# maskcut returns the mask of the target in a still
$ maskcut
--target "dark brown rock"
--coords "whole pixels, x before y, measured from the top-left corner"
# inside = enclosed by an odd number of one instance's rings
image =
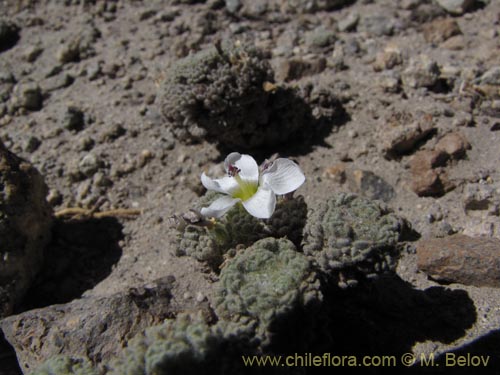
[[[42,265],[44,246],[49,242],[52,219],[52,210],[46,201],[47,187],[41,175],[31,164],[12,153],[0,142],[0,283],[0,318],[11,314],[15,306],[20,302]]]
[[[453,36],[458,35],[462,33],[460,28],[458,24],[454,19],[450,18],[439,18],[423,26],[423,36],[426,41],[435,45],[439,44],[445,41]]]
[[[419,241],[417,245],[418,268],[437,281],[448,282],[452,282],[481,287],[485,286],[494,287],[500,287],[500,240],[494,238],[478,237],[471,237],[461,234],[457,234],[448,237],[423,240]]]
[[[419,196],[439,196],[444,194],[444,190],[438,172],[432,169],[428,169],[430,170],[420,172],[414,175],[412,181],[412,190]]]
[[[420,150],[414,155],[410,161],[410,167],[411,171],[414,175],[419,174],[433,168],[444,166],[448,158],[448,154],[442,151],[434,150]]]
[[[445,172],[440,168],[435,169],[422,170],[417,173],[413,175],[411,186],[413,191],[419,196],[441,196],[450,190],[454,188],[454,186],[449,180]]]
[[[0,327],[6,339],[15,350],[21,367],[26,373],[54,355],[65,355],[79,357],[88,357],[94,364],[105,363],[117,354],[130,338],[147,327],[161,322],[172,314],[170,303],[173,278],[167,277],[144,287],[128,289],[128,291],[105,297],[94,297],[79,299],[63,305],[53,305],[45,308],[32,310],[18,315],[11,316],[0,321]]]

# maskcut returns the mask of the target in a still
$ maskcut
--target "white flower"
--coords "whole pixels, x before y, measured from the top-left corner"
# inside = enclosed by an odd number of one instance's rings
[[[234,152],[227,156],[224,163],[225,169],[228,175],[219,179],[211,179],[204,172],[201,176],[201,180],[206,189],[226,194],[213,202],[210,206],[201,209],[201,214],[207,217],[221,217],[232,207],[239,202],[253,216],[259,218],[270,218],[275,210],[276,202],[276,195],[283,195],[294,191],[304,183],[305,177],[299,166],[289,159],[279,158],[265,168],[259,176],[259,168],[255,160],[251,156]]]

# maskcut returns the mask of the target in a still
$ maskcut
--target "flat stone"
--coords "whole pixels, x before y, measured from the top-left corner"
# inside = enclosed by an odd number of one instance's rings
[[[78,357],[88,357],[94,364],[105,363],[117,355],[129,339],[149,326],[158,324],[173,313],[170,303],[173,277],[166,277],[148,285],[105,297],[91,297],[80,299],[61,305],[52,305],[46,308],[31,310],[18,315],[11,316],[0,321],[0,327],[6,339],[15,350],[22,370],[28,373],[49,358],[59,354]]]
[[[420,240],[417,244],[417,250],[418,268],[433,279],[442,282],[450,283],[451,282],[480,287],[500,287],[500,240],[495,238],[477,237],[471,237],[461,234],[456,234],[448,237],[424,240]]]
[[[454,19],[450,18],[439,18],[423,26],[423,34],[424,38],[427,42],[432,44],[437,45],[445,41],[453,36],[457,35],[462,33],[460,28],[458,24]]]

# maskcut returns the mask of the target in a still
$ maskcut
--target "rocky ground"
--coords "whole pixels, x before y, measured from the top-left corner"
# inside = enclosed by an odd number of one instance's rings
[[[230,151],[252,153],[260,162],[276,153],[297,161],[308,180],[298,191],[309,207],[336,192],[351,192],[384,202],[397,214],[407,219],[420,239],[408,244],[399,261],[396,278],[376,283],[377,300],[362,291],[342,297],[340,304],[350,313],[340,314],[336,328],[345,342],[344,351],[389,353],[485,353],[493,357],[485,373],[497,373],[500,368],[499,336],[500,324],[500,169],[500,3],[496,1],[283,1],[208,0],[204,1],[5,1],[0,1],[0,139],[9,150],[33,164],[43,176],[48,187],[47,199],[56,215],[43,266],[26,295],[1,327],[10,344],[0,343],[0,375],[26,373],[51,355],[82,350],[75,342],[85,341],[85,351],[96,363],[117,350],[94,342],[99,322],[115,311],[116,329],[137,332],[181,311],[211,310],[216,274],[199,261],[175,255],[176,230],[168,221],[173,214],[187,212],[204,191],[199,178],[202,172],[223,173],[221,163]],[[228,40],[254,44],[269,62],[275,78],[269,76],[264,95],[296,89],[298,103],[311,112],[307,123],[292,118],[297,108],[293,101],[280,107],[306,136],[277,137],[259,143],[259,135],[247,144],[211,132],[184,140],[165,116],[165,82],[178,60]],[[75,333],[75,340],[58,346],[57,325]],[[94,322],[79,327],[77,321]],[[361,315],[366,324],[358,324]]]

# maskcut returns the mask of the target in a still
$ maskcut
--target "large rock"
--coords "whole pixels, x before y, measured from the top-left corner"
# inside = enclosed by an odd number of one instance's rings
[[[53,305],[45,308],[32,310],[18,315],[11,316],[0,321],[0,327],[6,339],[15,350],[22,370],[26,373],[57,354],[78,357],[87,357],[94,364],[104,363],[115,357],[132,337],[148,327],[159,323],[171,315],[172,311],[170,303],[173,278],[167,277],[147,286],[136,288],[107,297],[92,297],[75,300],[65,305]]]
[[[423,240],[419,241],[417,245],[418,268],[435,280],[448,283],[451,282],[481,287],[485,286],[494,287],[500,287],[500,239],[481,237],[471,237],[461,234],[457,234],[448,237]]]
[[[52,211],[46,200],[47,188],[41,175],[31,164],[12,153],[0,142],[0,287],[0,318],[11,314],[16,304],[19,303],[42,265],[44,247],[50,238]]]

